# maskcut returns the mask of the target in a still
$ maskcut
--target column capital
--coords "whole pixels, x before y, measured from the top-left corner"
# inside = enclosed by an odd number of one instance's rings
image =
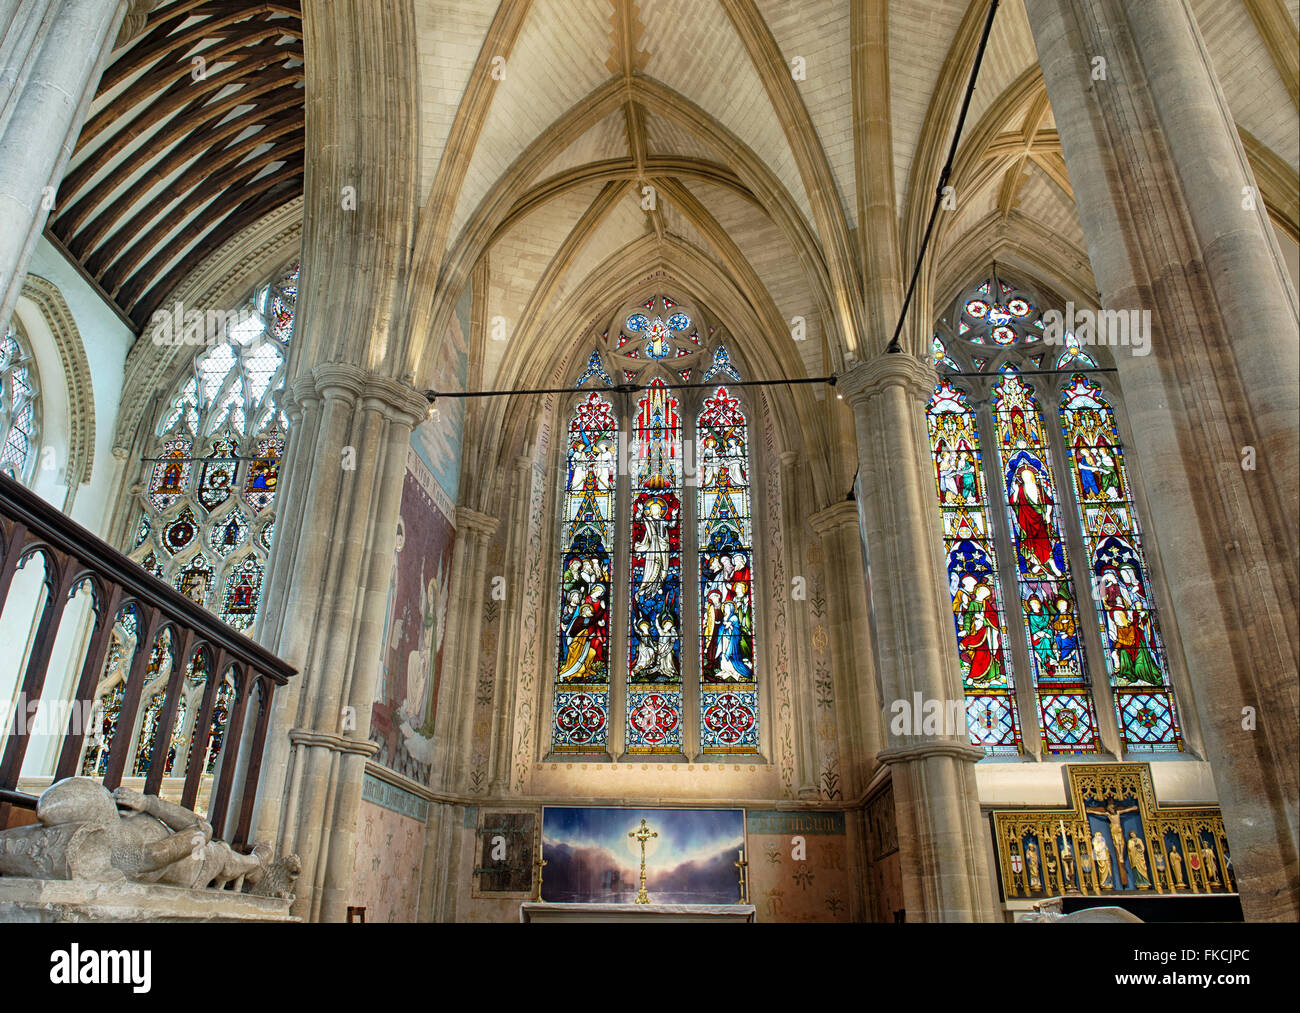
[[[143,32],[146,28],[148,16],[157,4],[158,0],[119,0],[120,6],[125,8],[123,19],[113,48],[119,48],[125,45]]]
[[[295,412],[299,417],[305,404],[318,399],[318,394],[315,379],[310,373],[303,373],[286,384],[283,404],[286,414],[296,421]]]
[[[352,404],[365,388],[366,371],[349,363],[337,362],[322,362],[311,368],[310,375],[316,392],[325,397],[330,397],[329,392],[342,392],[332,395],[336,397],[341,396]]]
[[[928,397],[936,382],[936,373],[931,366],[907,353],[882,353],[869,360],[857,363],[837,376],[836,389],[852,407],[879,394],[888,388],[898,386],[920,398]]]
[[[429,413],[429,403],[426,395],[409,384],[384,375],[369,373],[366,378],[363,395],[367,399],[378,403],[390,418],[395,417],[414,428],[427,418]]]
[[[457,506],[455,513],[457,532],[464,532],[484,536],[490,536],[496,529],[499,523],[499,519],[463,506]]]
[[[823,536],[839,528],[851,525],[856,528],[859,524],[858,507],[857,502],[853,500],[845,500],[825,508],[811,515],[809,520],[814,530],[818,535]]]
[[[937,740],[908,745],[894,746],[883,750],[877,754],[877,759],[885,764],[890,765],[928,759],[934,757],[944,757],[974,763],[985,758],[985,751],[980,747],[951,740]]]
[[[376,404],[389,418],[399,419],[412,427],[416,426],[427,416],[428,402],[425,394],[406,383],[345,362],[324,362],[316,365],[293,380],[288,387],[289,397],[287,405],[301,405],[317,397],[339,397],[353,405],[360,398]]]
[[[296,746],[322,747],[339,753],[360,755],[366,757],[373,756],[380,747],[378,742],[307,728],[294,728],[289,731],[290,742]]]

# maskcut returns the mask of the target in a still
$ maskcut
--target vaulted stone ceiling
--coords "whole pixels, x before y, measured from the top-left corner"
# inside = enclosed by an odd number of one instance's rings
[[[416,0],[423,105],[421,181],[426,218],[437,217],[444,266],[507,180],[524,171],[529,184],[485,247],[488,315],[524,325],[521,342],[536,341],[546,318],[587,286],[595,271],[652,234],[671,260],[683,243],[732,274],[762,321],[807,319],[810,338],[796,349],[809,375],[840,367],[839,353],[861,339],[843,333],[852,319],[834,304],[837,285],[859,286],[859,261],[846,255],[857,242],[863,152],[855,150],[851,0],[476,0]],[[942,217],[931,253],[928,291],[937,306],[993,255],[1017,259],[1069,294],[1095,288],[1023,1],[1004,0],[999,9],[955,166],[956,210]],[[966,83],[987,4],[982,0],[912,0],[887,4],[890,144],[901,263],[911,268]],[[1296,32],[1297,0],[1194,0],[1207,42],[1259,173],[1273,176],[1270,209],[1285,231],[1296,234],[1295,168],[1298,163],[1294,81],[1277,39]],[[514,343],[485,348],[483,380],[524,380],[510,369]],[[570,131],[576,121],[583,129],[543,165],[529,159],[545,138]],[[658,204],[650,214],[641,208],[643,185],[656,187]],[[802,80],[790,72],[801,58]]]
[[[420,72],[420,235],[412,260],[429,257],[450,301],[476,264],[488,281],[487,314],[526,324],[514,337],[534,340],[560,304],[582,291],[593,272],[648,235],[670,261],[687,249],[728,274],[764,326],[804,317],[808,339],[794,349],[808,373],[829,372],[863,338],[857,298],[864,245],[880,239],[857,234],[871,158],[863,125],[887,113],[899,263],[912,266],[987,7],[983,0],[411,0]],[[303,81],[301,1],[162,0],[139,35],[113,55],[60,189],[50,231],[138,327],[200,261],[251,222],[302,194]],[[936,305],[990,254],[1017,257],[1064,290],[1092,291],[1086,252],[1022,0],[1002,0],[954,172],[957,209],[941,217],[925,288]],[[1274,219],[1300,239],[1295,39],[1300,0],[1191,0]],[[874,79],[853,56],[854,33],[884,14],[888,76]],[[492,378],[511,345],[486,350],[482,378]],[[653,213],[640,208],[645,184],[658,191]]]
[[[60,188],[48,229],[138,330],[191,269],[245,226],[302,194],[304,140],[302,22],[299,0],[251,3],[232,0],[164,0],[150,13],[142,31],[111,56]]]

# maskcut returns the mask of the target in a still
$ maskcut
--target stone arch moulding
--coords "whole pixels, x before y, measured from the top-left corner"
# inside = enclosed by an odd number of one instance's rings
[[[89,481],[92,473],[95,450],[95,412],[92,377],[84,346],[72,312],[58,287],[40,275],[28,274],[20,294],[35,304],[42,314],[53,336],[62,368],[67,395],[68,419],[68,443],[65,475],[69,499],[79,486]]]
[[[291,259],[301,245],[303,200],[301,196],[251,224],[199,264],[162,303],[163,310],[181,304],[186,310],[231,309],[248,293]],[[114,455],[125,460],[137,436],[140,425],[158,390],[169,389],[176,375],[195,350],[194,346],[156,344],[147,339],[148,325],[130,348],[125,365],[125,381],[112,448]]]

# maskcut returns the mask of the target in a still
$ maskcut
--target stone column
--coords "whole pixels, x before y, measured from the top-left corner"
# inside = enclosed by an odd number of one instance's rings
[[[944,579],[938,511],[935,504],[923,404],[935,383],[932,369],[906,353],[880,355],[841,374],[837,387],[855,414],[866,537],[871,566],[869,580],[884,706],[895,700],[939,701],[947,714],[950,702],[965,700],[952,641],[951,607]],[[941,735],[888,734],[888,746],[878,757],[890,766],[896,802],[902,882],[909,921],[988,921],[997,917],[987,855],[987,828],[980,815],[973,765],[984,753],[970,744],[963,723]]]
[[[435,782],[452,791],[462,791],[469,754],[474,710],[488,541],[497,524],[497,519],[464,507],[456,507],[456,542],[453,554],[452,585],[448,614],[452,643],[444,647],[435,731],[435,768],[432,775]]]
[[[828,623],[837,710],[842,719],[841,765],[845,798],[858,797],[869,783],[877,765],[876,754],[887,746],[884,736],[878,680],[872,653],[869,602],[856,501],[846,501],[827,508],[811,516],[811,523],[822,543],[828,604]]]
[[[1152,513],[1147,523],[1160,547],[1247,918],[1289,920],[1300,918],[1297,828],[1300,728],[1297,721],[1297,504],[1300,500],[1300,364],[1294,351],[1298,309],[1261,198],[1192,12],[1185,0],[1044,0],[1026,5],[1104,308],[1151,311],[1150,355],[1114,349]],[[1091,79],[1096,56],[1105,58],[1105,79]]]
[[[790,609],[788,626],[793,730],[795,745],[795,785],[797,797],[804,799],[818,799],[820,795],[813,658],[809,634],[810,618],[807,598]],[[785,450],[780,456],[781,527],[784,532],[791,577],[806,576],[804,543],[807,537],[802,491],[809,484],[798,453]],[[782,591],[788,596],[793,585],[789,585]]]
[[[56,193],[116,37],[129,8],[143,6],[131,0],[0,0],[0,125],[0,325],[8,323],[23,283],[31,256],[55,204]]]
[[[515,457],[509,523],[506,535],[506,562],[508,576],[501,620],[492,703],[492,727],[489,763],[489,794],[500,797],[508,794],[510,785],[517,680],[516,669],[519,655],[523,594],[527,573],[527,548],[529,536],[529,513],[532,495],[533,460],[525,454]],[[551,665],[542,665],[540,676],[542,680],[554,680],[554,671]],[[549,739],[551,732],[548,720],[543,732]],[[538,697],[545,700],[544,682]]]
[[[425,416],[425,396],[400,382],[340,363],[318,365],[291,386],[295,420],[275,552],[267,580],[279,593],[268,597],[268,615],[259,633],[263,643],[300,670],[277,706],[267,743],[262,780],[265,789],[258,815],[259,839],[279,838],[282,853],[297,852],[304,863],[293,911],[307,918],[338,921],[344,917],[354,855],[355,828],[366,758],[376,751],[368,733],[384,633],[383,629],[407,453],[412,429]]]

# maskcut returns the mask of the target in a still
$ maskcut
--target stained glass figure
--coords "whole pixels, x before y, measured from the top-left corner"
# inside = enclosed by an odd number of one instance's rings
[[[681,590],[681,427],[678,402],[661,379],[655,378],[637,403],[631,442],[631,541],[629,563],[629,634],[627,727],[629,753],[678,752],[682,749]]]
[[[235,702],[236,690],[231,674],[227,672],[216,694],[210,724],[210,733],[203,771],[208,774],[214,774],[225,738],[231,713]]]
[[[556,752],[602,752],[608,741],[610,677],[610,610],[614,538],[618,427],[611,403],[594,391],[575,407],[568,426],[567,473],[561,493],[562,513],[558,631],[552,745]]]
[[[209,590],[213,580],[212,564],[201,554],[197,554],[180,570],[175,579],[175,588],[196,604],[202,606],[206,605]]]
[[[235,565],[226,578],[221,608],[219,614],[222,620],[235,629],[245,631],[252,627],[258,608],[263,575],[263,566],[255,556],[249,555]]]
[[[88,736],[80,774],[89,777],[103,777],[107,772],[109,749],[118,724],[125,693],[125,683],[120,681],[98,700],[95,708],[93,725],[96,734]],[[120,659],[121,647],[119,643],[117,650]],[[110,653],[110,661],[114,660]]]
[[[1098,752],[1097,726],[1081,632],[1078,605],[1070,576],[1058,510],[1060,500],[1036,395],[1011,366],[1004,366],[1003,377],[993,389],[993,407],[1006,509],[1015,544],[1019,599],[1037,696],[1043,745],[1051,753]]]
[[[190,457],[192,445],[191,440],[181,437],[165,442],[159,461],[155,464],[148,494],[149,501],[159,513],[165,512],[185,493],[191,469]]]
[[[248,524],[241,510],[237,508],[215,520],[209,531],[210,546],[220,558],[226,559],[246,542],[248,531]]]
[[[696,423],[700,478],[697,505],[700,578],[701,732],[703,753],[758,753],[758,698],[755,661],[749,458],[746,420],[738,400],[724,387],[718,387],[705,402]]]
[[[274,498],[278,478],[279,460],[283,453],[284,440],[282,435],[274,431],[267,437],[257,442],[256,457],[250,462],[246,493],[246,497],[254,512],[258,513],[270,506]]]
[[[41,431],[39,382],[36,375],[35,360],[24,334],[19,327],[11,324],[6,327],[0,343],[0,471],[19,482],[29,482],[34,471]]]
[[[1101,386],[1076,373],[1062,393],[1060,416],[1078,512],[1093,581],[1093,593],[1124,749],[1129,752],[1181,751],[1182,742],[1153,595],[1114,413]]]
[[[965,394],[946,381],[937,384],[927,411],[935,480],[942,521],[949,590],[966,705],[966,722],[972,743],[983,747],[987,755],[1017,755],[1022,747],[1003,594],[1000,583],[976,418]]]

